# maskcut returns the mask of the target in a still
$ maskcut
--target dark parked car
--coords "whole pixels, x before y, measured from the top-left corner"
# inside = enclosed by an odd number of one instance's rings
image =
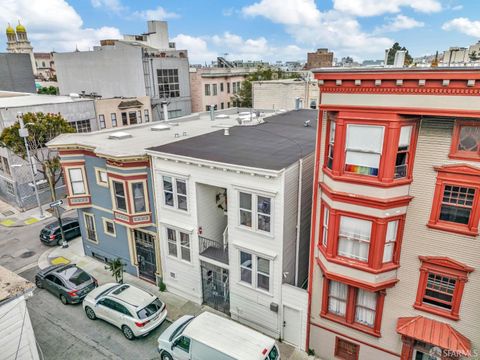
[[[45,226],[41,231],[39,237],[42,242],[48,245],[60,245],[62,244],[60,228],[58,221],[56,221]],[[62,221],[63,228],[66,240],[68,241],[72,239],[81,235],[78,219],[74,218],[63,218]]]
[[[76,266],[75,264],[63,264],[50,266],[38,272],[35,278],[35,283],[38,288],[44,288],[60,298],[63,304],[71,304],[81,302],[87,294],[98,286],[98,282],[95,278]]]

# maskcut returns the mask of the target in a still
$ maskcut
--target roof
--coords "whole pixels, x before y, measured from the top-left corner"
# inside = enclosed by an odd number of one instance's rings
[[[237,112],[242,109],[233,108],[214,112],[217,117],[219,114],[228,115],[224,118],[211,121],[210,114],[206,112],[199,113],[177,118],[167,121],[153,122],[119,128],[109,129],[88,133],[81,133],[63,134],[57,137],[48,143],[48,146],[54,148],[68,148],[83,147],[103,156],[115,158],[129,158],[133,157],[146,156],[146,149],[155,146],[163,145],[172,142],[179,141],[214,131],[223,126],[232,126],[237,124]],[[127,133],[132,136],[119,139],[112,139],[111,136],[120,131]],[[159,130],[157,126],[161,124],[166,126],[167,129]]]
[[[480,68],[479,66],[470,66],[466,67],[338,67],[318,68],[310,69],[311,72],[316,73],[372,73],[370,72],[388,73],[403,72],[401,73],[430,72],[474,72],[479,70]]]
[[[47,104],[68,103],[83,101],[92,101],[91,99],[75,98],[68,96],[47,95],[28,93],[19,92],[3,91],[0,90],[0,108],[9,108],[30,106]]]
[[[422,316],[418,316],[414,317],[403,317],[398,319],[397,326],[397,332],[402,335],[439,347],[443,349],[461,353],[462,354],[470,354],[471,348],[471,341],[450,326],[450,325],[442,322],[426,318]]]
[[[136,100],[133,100],[121,101],[118,106],[119,109],[125,109],[135,107],[140,107],[144,105],[139,101],[135,99]]]
[[[261,169],[280,170],[285,168],[315,151],[316,127],[318,114],[316,110],[301,109],[303,110],[294,110],[270,116],[262,124],[247,126],[236,126],[229,130],[230,136],[225,136],[223,130],[217,131],[180,141],[150,148],[148,150],[165,154],[172,154],[222,163],[238,165]],[[310,126],[305,127],[304,122],[310,120]]]
[[[13,299],[33,290],[35,288],[34,284],[14,273],[4,267],[0,266],[0,305],[4,302]]]
[[[261,353],[266,349],[268,350],[275,344],[275,340],[249,328],[234,321],[208,312],[204,312],[196,317],[184,330],[183,334],[195,340],[218,350],[238,360],[246,360],[265,359],[266,355]]]

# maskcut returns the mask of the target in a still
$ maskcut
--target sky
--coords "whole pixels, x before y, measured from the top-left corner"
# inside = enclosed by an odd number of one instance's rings
[[[138,34],[146,31],[146,20],[168,20],[170,40],[176,42],[178,49],[188,49],[191,64],[208,64],[218,56],[225,56],[230,60],[237,59],[275,61],[305,60],[307,52],[323,47],[333,50],[336,57],[351,56],[356,60],[383,59],[384,49],[389,47],[396,41],[405,46],[414,57],[442,52],[452,46],[467,46],[480,40],[480,0],[259,0],[180,0],[158,1],[136,0],[0,0],[0,23],[6,28],[9,22],[15,27],[19,19],[25,26],[35,51],[73,51],[77,47],[82,51],[90,49],[102,39],[122,38],[122,34]],[[6,37],[3,31],[1,39],[6,43]]]

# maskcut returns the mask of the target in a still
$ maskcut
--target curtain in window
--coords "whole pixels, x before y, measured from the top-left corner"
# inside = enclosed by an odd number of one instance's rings
[[[399,148],[402,147],[408,147],[410,144],[412,130],[413,126],[403,126],[405,127],[401,127],[399,142]]]
[[[345,170],[349,172],[365,175],[377,176],[380,162],[380,156],[382,152],[384,132],[384,126],[376,126],[354,125],[351,124],[347,126],[346,147],[346,151]]]
[[[70,183],[71,181],[72,190],[73,194],[84,194],[85,192],[85,186],[84,186],[82,170],[80,169],[69,169]]]
[[[373,327],[375,318],[376,302],[377,298],[377,294],[373,292],[369,292],[358,288],[357,297],[355,317],[355,321],[368,326]]]
[[[383,263],[386,263],[392,261],[394,248],[397,235],[398,224],[398,220],[394,221],[390,221],[387,226],[387,230],[383,257]]]
[[[372,223],[370,221],[341,216],[340,223],[339,242],[338,253],[339,255],[367,262],[368,258],[371,230]]]
[[[134,183],[132,184],[134,199],[134,208],[135,212],[142,212],[146,211],[146,206],[144,194],[144,188],[143,183]]]
[[[342,283],[334,281],[330,281],[329,286],[329,297],[328,312],[333,313],[337,315],[344,316],[346,312],[346,306],[348,286]]]

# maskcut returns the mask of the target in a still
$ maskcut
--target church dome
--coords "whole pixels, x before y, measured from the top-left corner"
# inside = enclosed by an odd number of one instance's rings
[[[19,21],[19,23],[16,27],[16,32],[19,33],[26,33],[26,28],[22,25],[20,23]]]
[[[6,33],[7,35],[11,34],[15,34],[15,30],[11,26],[9,23],[8,26],[6,29]]]

